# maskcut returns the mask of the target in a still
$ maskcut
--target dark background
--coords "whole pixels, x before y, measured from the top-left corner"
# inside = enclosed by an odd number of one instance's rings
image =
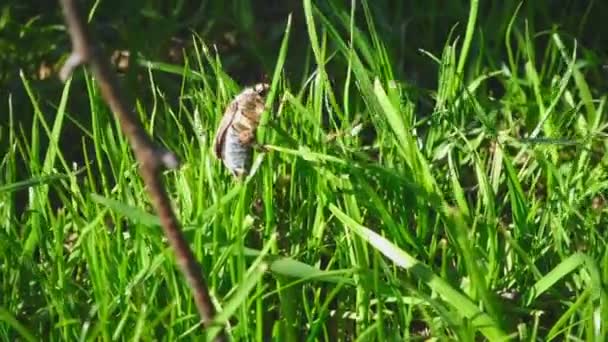
[[[304,75],[310,51],[301,2],[294,0],[165,1],[131,0],[127,1],[101,0],[95,9],[91,24],[92,30],[122,73],[128,90],[146,104],[149,92],[145,68],[137,64],[138,59],[182,64],[185,56],[191,53],[192,36],[195,32],[210,46],[215,46],[226,71],[242,85],[253,83],[272,73],[288,15],[292,13],[293,21],[289,55],[285,67],[285,75],[291,82],[299,82]],[[9,96],[16,121],[27,132],[34,113],[20,77],[20,71],[29,80],[45,114],[53,113],[63,87],[56,74],[71,48],[57,1],[4,0],[0,9],[0,114],[0,150],[6,150]],[[408,82],[420,89],[434,89],[437,78],[437,66],[420,49],[440,55],[452,28],[456,27],[452,38],[464,36],[469,8],[469,1],[398,1],[374,0],[369,2],[379,36],[383,38],[397,78]],[[596,92],[605,92],[608,76],[605,67],[608,42],[608,26],[605,19],[608,12],[608,1],[536,0],[523,2],[515,21],[514,30],[523,34],[527,30],[535,39],[534,46],[539,52],[536,63],[542,65],[542,51],[551,31],[559,32],[563,40],[570,45],[577,39],[579,57],[586,59],[585,77]],[[506,63],[505,31],[520,1],[481,1],[476,34],[471,49],[471,56],[482,50],[486,68],[498,69],[497,61]],[[74,81],[83,85],[75,87],[70,98],[70,111],[77,113],[85,122],[88,104],[83,81],[76,76]],[[158,73],[156,80],[157,86],[165,92],[168,99],[176,99],[180,85],[180,76]],[[318,1],[317,5],[328,18],[336,20],[332,8],[348,8],[350,1],[337,1]],[[346,68],[338,59],[329,66],[330,77],[339,78]],[[358,5],[357,26],[362,30],[367,26]],[[82,1],[82,7],[90,10],[96,2]],[[116,58],[125,51],[129,51],[129,58]],[[65,133],[79,135],[68,126]],[[61,139],[68,145],[70,139]]]

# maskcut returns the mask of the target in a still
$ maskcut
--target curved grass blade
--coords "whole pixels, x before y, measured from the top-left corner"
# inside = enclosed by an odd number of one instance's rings
[[[413,257],[383,237],[356,222],[333,204],[328,208],[344,225],[352,230],[398,266],[409,271],[435,291],[448,303],[454,307],[462,316],[470,319],[472,324],[484,334],[490,341],[505,340],[508,338],[496,322],[487,314],[479,310],[475,303],[448,284],[445,280],[434,274],[430,268]]]
[[[30,331],[15,318],[12,314],[2,307],[0,307],[0,322],[5,322],[19,333],[22,338],[28,341],[39,341]]]

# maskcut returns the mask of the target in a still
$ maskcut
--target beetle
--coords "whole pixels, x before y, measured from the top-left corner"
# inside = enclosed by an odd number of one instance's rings
[[[216,132],[214,140],[214,155],[223,162],[223,163],[236,178],[243,178],[248,174],[251,166],[253,153],[253,147],[255,139],[255,134],[260,121],[261,115],[265,109],[265,97],[269,89],[269,85],[265,83],[260,83],[245,89],[233,99],[227,107],[224,113]]]

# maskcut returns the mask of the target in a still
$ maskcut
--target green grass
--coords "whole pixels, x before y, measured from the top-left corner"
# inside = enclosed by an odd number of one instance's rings
[[[197,36],[184,68],[141,59],[138,64],[147,68],[150,101],[138,100],[137,111],[149,133],[183,158],[182,168],[164,174],[174,205],[195,254],[202,265],[219,311],[216,324],[228,326],[233,340],[279,341],[352,340],[421,340],[431,336],[441,340],[570,340],[601,341],[608,335],[606,217],[605,195],[608,188],[605,151],[606,97],[586,78],[595,64],[586,58],[593,53],[558,30],[534,33],[513,7],[501,30],[483,33],[502,44],[502,56],[477,29],[478,1],[471,1],[468,18],[447,37],[442,50],[418,52],[434,65],[436,88],[422,90],[399,76],[393,47],[381,33],[388,25],[365,0],[355,8],[333,1],[320,8],[310,0],[302,1],[306,47],[292,43],[293,20],[286,17],[281,46],[274,57],[272,87],[257,140],[267,145],[267,152],[258,154],[254,174],[243,183],[236,182],[212,155],[212,138],[225,106],[241,88],[226,72],[218,55]],[[78,71],[58,99],[42,99],[26,75],[20,78],[34,109],[31,127],[18,126],[10,101],[5,110],[10,119],[0,138],[6,149],[0,163],[0,332],[1,340],[200,340],[205,337],[186,282],[178,271],[147,198],[130,149],[89,74]],[[168,99],[156,79],[168,73],[182,76],[179,99]],[[79,159],[63,151],[66,124],[79,126],[79,139],[67,143],[80,147]],[[302,80],[296,81],[284,73],[294,55],[307,59]],[[87,111],[71,111],[75,84],[86,88]],[[43,112],[47,101],[56,102],[55,112]]]

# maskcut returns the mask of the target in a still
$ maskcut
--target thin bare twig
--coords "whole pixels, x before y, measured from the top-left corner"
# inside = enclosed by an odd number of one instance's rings
[[[112,71],[108,61],[94,45],[82,16],[74,0],[60,0],[64,16],[73,46],[73,52],[61,70],[60,75],[64,81],[69,77],[75,68],[84,63],[88,64],[99,86],[103,97],[120,123],[123,133],[127,136],[135,155],[140,165],[140,173],[146,186],[153,205],[160,219],[165,234],[176,255],[177,263],[188,282],[192,290],[195,302],[203,323],[206,327],[210,327],[216,313],[201,268],[196,259],[182,233],[180,224],[172,209],[170,200],[164,188],[161,178],[161,172],[163,168],[177,168],[179,164],[178,158],[171,152],[156,146],[152,140],[146,133],[138,119],[131,111],[126,98],[120,90],[118,79]],[[223,331],[216,336],[216,341],[228,340]]]

